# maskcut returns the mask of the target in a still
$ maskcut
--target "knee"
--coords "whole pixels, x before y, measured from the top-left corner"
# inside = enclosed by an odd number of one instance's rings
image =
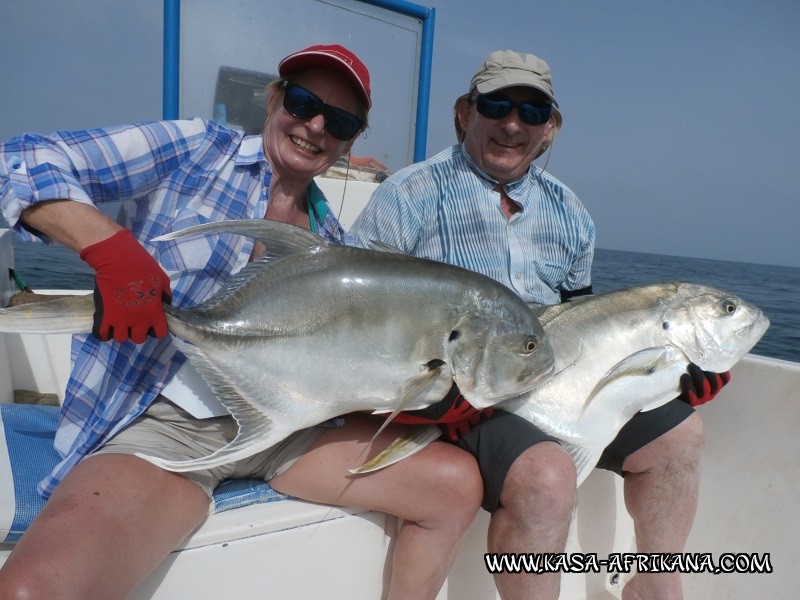
[[[441,464],[436,477],[437,481],[434,492],[439,501],[434,504],[440,506],[440,512],[449,520],[453,520],[466,526],[472,522],[481,506],[483,495],[483,481],[477,464],[473,457],[467,453],[459,450],[456,454]]]
[[[11,600],[35,600],[41,598],[67,597],[63,588],[61,589],[54,588],[48,585],[48,578],[32,575],[28,576],[24,573],[8,573],[6,569],[0,570],[0,598]]]
[[[550,442],[543,442],[529,449],[516,460],[509,471],[501,495],[501,505],[506,510],[522,519],[526,519],[533,515],[538,519],[562,521],[570,518],[577,503],[576,472],[575,465],[567,453],[557,444]]]

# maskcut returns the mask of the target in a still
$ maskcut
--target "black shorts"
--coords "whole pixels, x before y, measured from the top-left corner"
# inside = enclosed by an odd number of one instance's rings
[[[460,438],[457,444],[475,456],[478,461],[484,484],[483,508],[492,513],[497,509],[506,476],[513,463],[525,450],[542,441],[558,441],[527,421],[516,415],[496,409],[490,418],[473,428],[465,435]],[[695,410],[683,401],[675,399],[659,408],[646,412],[636,414],[620,431],[617,436],[606,448],[596,466],[622,475],[622,464],[626,457],[673,428],[690,416]]]

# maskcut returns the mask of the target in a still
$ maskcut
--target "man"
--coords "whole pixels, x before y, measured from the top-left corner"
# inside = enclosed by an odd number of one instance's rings
[[[408,253],[480,271],[512,288],[527,302],[550,304],[591,293],[591,268],[595,237],[593,221],[575,194],[555,178],[532,164],[551,144],[562,123],[547,63],[534,55],[505,51],[492,53],[474,74],[468,92],[455,102],[455,123],[459,143],[426,161],[401,170],[380,185],[350,231],[362,243],[378,239]],[[575,468],[567,454],[555,440],[514,415],[498,411],[476,415],[455,391],[437,407],[403,417],[406,422],[457,422],[444,426],[449,437],[477,458],[484,481],[484,508],[492,513],[487,550],[500,553],[563,552],[576,499]],[[634,522],[638,552],[682,552],[696,511],[699,460],[703,437],[702,422],[691,406],[708,401],[727,380],[727,376],[693,371],[682,378],[685,394],[661,408],[634,417],[605,452],[598,465],[625,477],[625,502]],[[494,576],[502,599],[558,598],[560,574],[504,574]],[[635,575],[622,591],[625,600],[682,598],[679,573]]]

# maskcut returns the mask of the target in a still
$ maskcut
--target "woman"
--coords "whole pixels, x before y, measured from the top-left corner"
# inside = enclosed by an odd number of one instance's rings
[[[94,335],[73,340],[74,362],[55,445],[65,458],[39,488],[50,499],[0,571],[0,598],[122,598],[206,518],[212,489],[225,477],[264,477],[276,490],[312,501],[379,509],[404,519],[395,547],[388,598],[433,598],[445,578],[458,543],[478,509],[483,488],[473,458],[451,445],[436,443],[407,460],[369,476],[353,477],[348,472],[378,426],[370,415],[348,415],[341,426],[308,429],[253,457],[212,470],[181,474],[164,471],[132,454],[140,451],[178,460],[204,456],[231,440],[237,425],[210,400],[203,406],[184,398],[179,377],[190,370],[167,336],[161,298],[181,307],[201,302],[218,289],[229,275],[263,250],[241,236],[211,236],[207,244],[190,241],[150,244],[154,236],[206,221],[263,217],[313,229],[330,241],[351,242],[312,181],[345,154],[364,127],[371,102],[368,70],[358,58],[342,46],[314,46],[285,57],[279,66],[280,79],[268,88],[268,116],[262,136],[245,137],[213,122],[199,120],[162,122],[100,130],[14,138],[1,147],[0,183],[4,216],[23,238],[53,238],[76,251],[96,272]],[[388,445],[402,428],[391,424],[369,449],[374,455]],[[104,216],[95,206],[105,202],[121,202],[121,225]]]

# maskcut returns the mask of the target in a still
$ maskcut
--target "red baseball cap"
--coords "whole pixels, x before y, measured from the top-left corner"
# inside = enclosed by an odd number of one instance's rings
[[[340,45],[315,45],[286,56],[279,64],[279,76],[284,77],[293,72],[301,69],[313,67],[324,67],[336,70],[347,78],[361,95],[366,104],[367,110],[371,108],[370,78],[368,69],[354,53]]]

